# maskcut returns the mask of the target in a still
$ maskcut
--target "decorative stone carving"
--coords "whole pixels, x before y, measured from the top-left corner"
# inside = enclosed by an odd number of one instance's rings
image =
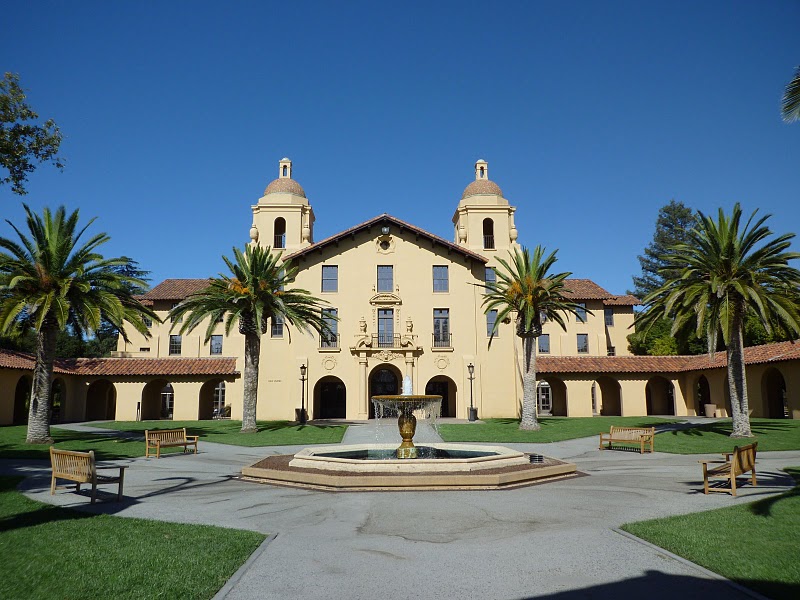
[[[403,358],[403,355],[386,350],[381,350],[383,351],[378,352],[373,355],[376,358],[381,361],[387,362]]]
[[[332,357],[326,357],[322,362],[323,368],[328,371],[332,371],[337,365],[336,359]]]
[[[439,356],[434,362],[435,366],[440,370],[444,370],[448,367],[450,363],[449,359],[445,356]]]
[[[410,335],[411,334],[413,333],[413,323],[411,318],[407,316],[406,323],[406,333]]]
[[[359,322],[359,330],[360,334],[365,335],[366,335],[367,329],[367,324],[365,318],[362,316]]]
[[[387,292],[380,292],[373,296],[370,300],[370,304],[374,305],[402,305],[402,299],[397,295],[393,293]]]

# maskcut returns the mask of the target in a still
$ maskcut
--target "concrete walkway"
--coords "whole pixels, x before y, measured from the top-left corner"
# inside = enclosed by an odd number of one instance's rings
[[[40,461],[0,461],[1,472],[28,475],[21,487],[30,498],[59,505],[124,516],[249,529],[274,535],[217,596],[231,600],[251,599],[324,598],[370,599],[387,597],[482,599],[565,598],[605,598],[615,595],[641,594],[649,598],[747,598],[752,596],[700,568],[614,531],[623,523],[738,504],[790,489],[792,481],[779,469],[800,464],[800,451],[759,454],[759,488],[744,487],[737,499],[721,494],[704,496],[697,456],[598,451],[596,437],[549,444],[506,444],[511,447],[569,460],[588,476],[514,490],[473,492],[322,492],[270,486],[235,480],[240,469],[267,455],[293,453],[300,447],[247,448],[200,442],[200,455],[170,455],[159,460],[143,458],[117,462],[129,464],[123,503],[101,502],[91,507],[87,497],[65,489],[50,497],[48,465]],[[355,444],[381,435],[371,425],[352,425],[344,441]]]

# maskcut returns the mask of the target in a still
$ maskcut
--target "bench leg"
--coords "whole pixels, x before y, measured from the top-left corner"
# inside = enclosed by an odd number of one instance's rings
[[[117,502],[121,502],[123,497],[123,493],[124,475],[125,469],[120,469],[119,482],[118,487],[118,491]]]
[[[736,477],[732,476],[731,476],[730,480],[731,486],[731,492],[734,497],[736,496]]]
[[[756,471],[754,467],[753,466],[752,473],[751,482],[754,487],[758,486],[757,485]]]
[[[55,494],[56,482],[56,478],[55,474],[53,474],[51,480],[51,495],[53,495]]]
[[[91,503],[94,504],[96,500],[97,482],[93,480],[92,484],[91,497]]]
[[[709,482],[707,470],[707,465],[703,463],[703,468],[704,488],[704,492],[707,496],[709,493]]]
[[[161,445],[159,441],[157,441],[156,444],[156,450],[157,454],[156,455],[157,459],[160,459],[160,455]]]

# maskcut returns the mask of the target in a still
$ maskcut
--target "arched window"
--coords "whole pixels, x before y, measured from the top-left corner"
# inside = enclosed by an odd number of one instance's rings
[[[285,248],[286,228],[286,222],[283,217],[279,217],[275,219],[274,226],[274,248]]]
[[[483,229],[484,249],[495,249],[494,233],[493,220],[489,218],[483,219]]]

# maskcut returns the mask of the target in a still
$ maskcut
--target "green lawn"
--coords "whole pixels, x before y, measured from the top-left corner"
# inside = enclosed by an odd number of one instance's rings
[[[0,553],[3,557],[4,577],[0,578],[0,597],[9,600],[36,598],[49,599],[113,598],[139,600],[143,598],[186,599],[211,598],[265,539],[264,535],[254,532],[206,526],[178,524],[91,514],[52,506],[30,500],[14,489],[21,478],[0,476]]]
[[[758,441],[758,451],[800,450],[800,420],[778,419],[759,419],[751,419],[751,429],[755,437],[751,439],[734,439],[729,437],[731,432],[731,420],[726,420],[700,425],[685,430],[662,432],[657,435],[655,441],[655,451],[683,454],[697,454],[731,452],[735,446]]]
[[[283,445],[334,444],[340,442],[348,426],[320,426],[309,424],[302,426],[286,421],[270,421],[258,422],[258,433],[240,434],[241,422],[227,420],[205,421],[169,421],[109,422],[94,424],[99,427],[143,435],[144,429],[165,429],[186,427],[189,435],[199,435],[202,441],[252,447]],[[100,461],[120,458],[143,457],[145,453],[145,445],[143,439],[128,440],[101,432],[93,433],[76,432],[52,426],[51,433],[57,448],[84,451],[94,450],[96,456]],[[49,446],[25,444],[27,427],[23,425],[0,427],[0,458],[34,458],[49,459]],[[182,452],[183,448],[166,448],[161,453]]]
[[[748,504],[740,504],[716,510],[630,524],[623,526],[624,530],[692,561],[771,598],[793,600],[800,597],[800,562],[797,557],[798,543],[800,539],[800,484],[792,490],[779,496],[764,499]],[[800,467],[786,470],[800,483]]]
[[[676,420],[653,417],[599,417],[546,417],[540,419],[541,431],[520,431],[518,419],[487,419],[484,423],[462,424],[442,424],[438,426],[441,437],[448,442],[484,442],[507,443],[545,443],[592,436],[609,431],[611,425],[626,426],[656,426],[676,422]],[[656,441],[656,448],[660,449]]]

